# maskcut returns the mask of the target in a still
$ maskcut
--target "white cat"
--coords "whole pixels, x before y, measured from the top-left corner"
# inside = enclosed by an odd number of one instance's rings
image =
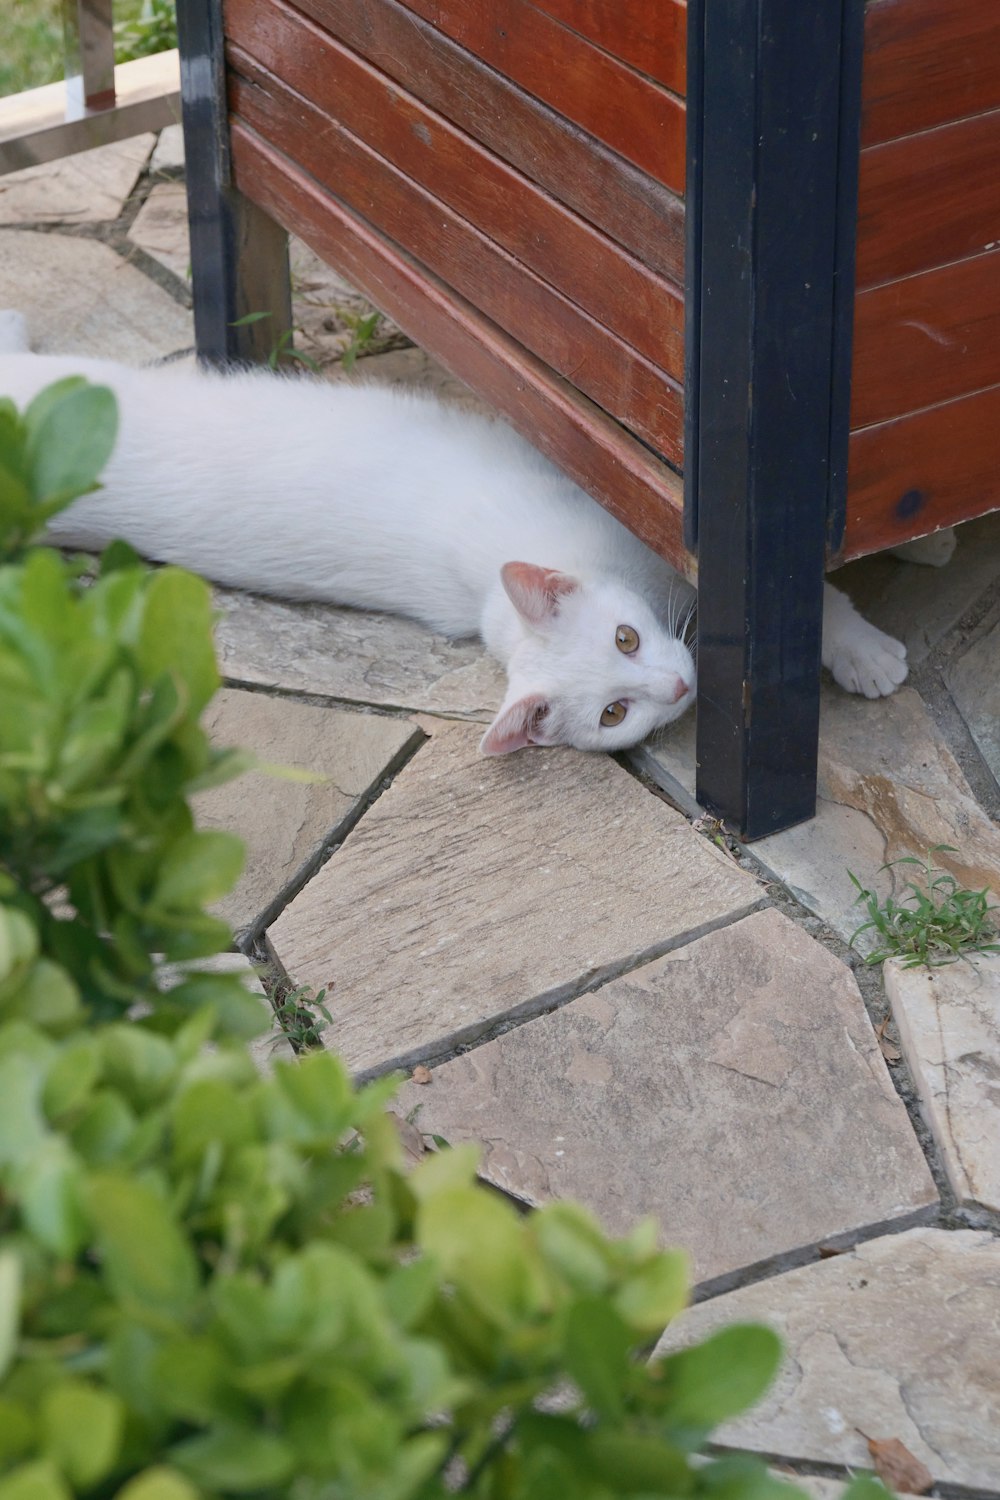
[[[508,693],[480,748],[492,755],[531,745],[568,744],[584,750],[623,750],[679,716],[693,700],[696,670],[681,636],[695,593],[675,571],[504,424],[451,409],[419,394],[250,371],[219,374],[169,366],[137,370],[87,357],[30,355],[21,315],[0,312],[0,393],[22,407],[46,384],[74,373],[112,387],[120,407],[120,436],[100,489],[52,521],[49,534],[61,544],[95,548],[120,535],[154,560],[181,564],[221,583],[295,599],[311,599],[406,614],[452,637],[479,635],[508,671]],[[847,599],[826,585],[822,659],[845,688],[873,697],[891,692],[906,676],[905,649],[861,619]]]

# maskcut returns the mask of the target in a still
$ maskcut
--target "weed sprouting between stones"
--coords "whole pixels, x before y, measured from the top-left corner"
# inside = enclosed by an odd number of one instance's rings
[[[1000,908],[989,902],[987,887],[975,892],[961,886],[952,874],[933,865],[932,855],[958,852],[952,845],[934,845],[924,859],[909,855],[883,864],[878,873],[906,865],[918,867],[920,878],[906,882],[901,900],[890,896],[882,900],[876,892],[864,886],[850,870],[847,874],[858,892],[855,904],[863,902],[869,918],[852,933],[851,947],[862,934],[874,930],[882,942],[864,961],[872,966],[892,957],[902,957],[905,967],[936,966],[953,962],[971,952],[1000,952],[995,916]]]

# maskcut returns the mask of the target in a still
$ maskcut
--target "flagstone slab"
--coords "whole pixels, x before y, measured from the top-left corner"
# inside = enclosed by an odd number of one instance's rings
[[[924,1115],[941,1152],[949,1181],[960,1202],[1000,1211],[1000,954],[983,953],[946,966],[905,968],[898,959],[890,960],[884,967],[885,985],[899,1033],[900,1044],[915,1082]]]
[[[614,1234],[625,1234],[644,1213],[658,1218],[664,1243],[684,1247],[693,1257],[695,1281],[713,1280],[762,1261],[913,1214],[936,1202],[934,1185],[902,1104],[893,1088],[850,970],[784,916],[770,909],[724,927],[433,1070],[431,1085],[405,1084],[399,1100],[404,1115],[418,1107],[417,1128],[450,1141],[483,1142],[482,1172],[490,1182],[535,1205],[566,1196],[584,1201]]]
[[[951,663],[946,673],[947,686],[978,748],[995,779],[1000,784],[1000,620],[998,620]]]
[[[156,138],[151,132],[5,175],[0,180],[0,224],[8,225],[62,222],[76,224],[115,220],[120,214],[152,151]]]
[[[875,1239],[849,1252],[727,1294],[687,1310],[668,1330],[657,1353],[698,1341],[722,1325],[737,1321],[764,1321],[775,1328],[785,1344],[785,1362],[772,1390],[750,1413],[721,1427],[712,1437],[721,1444],[785,1459],[872,1468],[866,1438],[897,1439],[932,1472],[935,1482],[996,1490],[1000,1477],[1000,1240],[987,1232],[922,1228]]]
[[[27,315],[32,346],[37,352],[81,354],[143,364],[193,345],[192,314],[106,245],[90,239],[24,230],[0,230],[0,306],[18,308]]]
[[[149,163],[149,173],[177,171],[183,168],[185,161],[183,126],[179,123],[164,128],[159,135]]]
[[[199,826],[236,832],[246,843],[247,863],[238,887],[214,908],[238,929],[255,928],[270,917],[289,886],[299,883],[326,845],[339,837],[383,776],[390,775],[420,735],[406,720],[312,706],[255,693],[224,690],[216,695],[201,722],[217,745],[247,748],[264,765],[304,770],[321,779],[303,782],[253,770],[228,783],[200,794],[193,800]]]
[[[457,724],[444,727],[411,760],[342,846],[277,919],[268,934],[278,958],[297,985],[334,982],[334,1023],[323,1036],[357,1072],[439,1057],[506,1020],[536,1014],[583,989],[752,909],[762,897],[758,884],[612,760],[569,750],[525,751],[498,759],[478,756],[479,731]]]
[[[227,679],[382,707],[402,708],[490,722],[503,698],[505,679],[501,668],[477,641],[451,641],[401,617],[314,604],[289,604],[220,588],[214,595],[220,617],[216,627],[216,644],[222,672]]]
[[[848,940],[865,918],[848,871],[883,896],[894,890],[899,893],[912,872],[907,866],[895,874],[878,872],[881,864],[908,854],[924,858],[935,844],[954,845],[960,853],[935,855],[935,861],[971,889],[989,887],[1000,899],[1000,830],[979,807],[961,770],[916,691],[905,687],[889,697],[870,702],[826,683],[822,692],[817,812],[813,820],[751,844],[751,853],[804,904]],[[693,729],[684,736],[644,747],[651,775],[660,764],[668,794],[673,780],[693,798],[695,777]],[[862,951],[872,946],[867,937],[858,943]]]
[[[157,183],[151,189],[128,232],[128,239],[184,281],[190,278],[190,254],[187,215],[187,198],[185,185],[181,180]]]

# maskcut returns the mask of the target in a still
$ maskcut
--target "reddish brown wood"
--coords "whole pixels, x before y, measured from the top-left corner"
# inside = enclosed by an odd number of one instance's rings
[[[690,572],[691,562],[682,543],[682,485],[679,477],[570,386],[381,235],[239,121],[233,121],[231,140],[235,181],[242,191],[344,274],[454,372],[495,405],[526,436],[645,541],[678,566]]]
[[[863,292],[856,298],[855,313],[851,424],[855,428],[884,421],[1000,382],[1000,252],[995,251]]]
[[[995,0],[871,0],[866,9],[863,87],[862,139],[864,145],[882,142],[1000,107],[1000,4]]]
[[[298,0],[298,8],[386,74],[627,248],[653,270],[682,282],[683,278],[684,234],[683,203],[676,195],[543,106],[407,10],[396,0],[367,0],[363,7],[354,0]]]
[[[525,0],[406,0],[406,7],[516,83],[675,191],[683,191],[685,160],[684,104],[679,98],[646,79],[559,24]]]
[[[850,445],[847,523],[843,556],[849,558],[866,554],[1000,507],[1000,384],[987,389],[853,434]]]
[[[861,151],[857,245],[857,285],[864,287],[902,277],[977,253],[1000,240],[1000,110]]]
[[[686,27],[687,13],[685,0],[596,0],[531,0],[535,6],[601,47],[613,56],[627,62],[683,97],[686,84]]]
[[[237,74],[230,73],[230,106],[232,111],[366,219],[421,262],[624,425],[675,463],[681,459],[683,422],[682,397],[678,385],[470,225],[358,141],[348,131],[258,68],[253,85]],[[234,57],[241,70],[252,65],[234,50]]]
[[[396,85],[281,0],[227,0],[227,30],[234,43],[261,65],[368,145],[652,361],[677,378],[683,379],[683,294],[677,286],[659,276],[523,176]],[[253,79],[254,74],[244,60],[239,66]]]

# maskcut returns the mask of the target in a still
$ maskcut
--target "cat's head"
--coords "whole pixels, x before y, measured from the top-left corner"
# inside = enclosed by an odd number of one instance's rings
[[[499,712],[480,744],[484,754],[502,754],[530,745],[569,745],[582,750],[619,750],[639,742],[657,728],[676,720],[694,700],[695,667],[687,646],[666,627],[638,594],[612,578],[584,582],[569,575],[520,562],[509,562],[501,571],[502,585],[520,620],[520,637],[508,661],[508,689]]]

